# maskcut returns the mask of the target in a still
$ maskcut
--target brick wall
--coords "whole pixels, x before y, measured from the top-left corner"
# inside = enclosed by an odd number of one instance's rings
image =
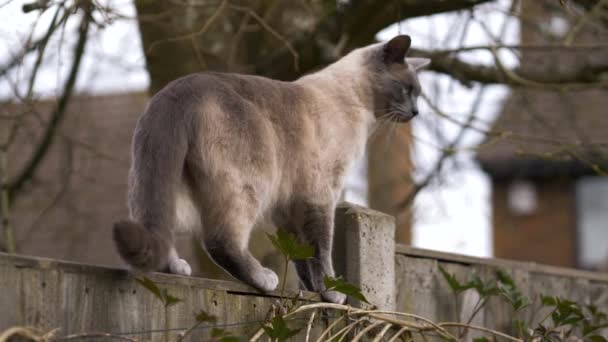
[[[546,264],[570,267],[576,267],[576,227],[575,182],[569,179],[551,179],[551,180],[534,181],[537,197],[538,208],[528,215],[515,215],[509,206],[508,197],[509,181],[495,181],[493,185],[492,202],[493,206],[494,248],[494,255],[499,258],[536,262]]]

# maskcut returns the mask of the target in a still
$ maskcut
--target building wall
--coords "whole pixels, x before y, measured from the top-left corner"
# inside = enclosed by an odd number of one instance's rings
[[[572,179],[557,179],[533,181],[537,196],[537,208],[528,214],[516,214],[509,205],[509,188],[512,183],[511,181],[494,181],[492,197],[493,210],[494,242],[494,252],[496,257],[569,267],[577,267],[577,261],[575,183]]]
[[[130,140],[137,119],[144,109],[147,101],[147,95],[143,93],[129,93],[100,96],[79,95],[73,98],[68,107],[66,115],[50,148],[33,178],[18,192],[12,206],[12,225],[16,231],[17,252],[24,254],[71,260],[95,264],[118,265],[122,263],[114,248],[111,235],[112,223],[127,218],[126,193],[127,174],[130,162]],[[34,116],[38,116],[45,122],[54,107],[54,100],[45,100],[33,103],[33,111],[25,113],[25,119],[14,143],[9,150],[9,158],[15,174],[31,155],[33,149],[37,145],[44,127]]]

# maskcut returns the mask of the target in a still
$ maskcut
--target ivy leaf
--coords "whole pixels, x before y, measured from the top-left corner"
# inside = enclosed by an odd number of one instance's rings
[[[299,243],[294,235],[284,230],[279,229],[275,235],[267,234],[268,237],[277,250],[286,257],[291,260],[299,260],[308,259],[314,257],[315,251],[314,247],[306,244]]]
[[[334,291],[339,292],[346,295],[354,298],[360,301],[370,304],[366,297],[362,294],[361,289],[352,284],[345,281],[342,277],[335,278],[324,276],[324,284],[326,288],[326,291]]]
[[[212,323],[216,323],[217,321],[217,317],[209,314],[202,310],[195,316],[195,320],[200,323],[206,323],[204,322]]]
[[[148,278],[144,276],[141,279],[137,278],[135,279],[136,281],[154,295],[165,304],[165,300],[159,287],[152,281]]]
[[[264,325],[263,328],[266,333],[266,335],[272,339],[276,339],[280,341],[284,341],[297,334],[301,329],[289,329],[284,319],[280,316],[275,316],[271,321],[270,325]]]

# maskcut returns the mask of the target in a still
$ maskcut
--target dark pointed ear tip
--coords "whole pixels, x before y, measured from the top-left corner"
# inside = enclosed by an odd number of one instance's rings
[[[386,43],[384,47],[384,59],[385,63],[404,63],[404,59],[407,52],[411,44],[411,39],[409,35],[398,35]]]
[[[402,49],[408,49],[411,44],[411,37],[408,35],[398,35],[390,40],[387,44],[389,46],[395,47],[399,47]]]
[[[393,38],[391,41],[393,41],[393,40],[405,43],[411,43],[411,37],[408,35],[402,34]]]

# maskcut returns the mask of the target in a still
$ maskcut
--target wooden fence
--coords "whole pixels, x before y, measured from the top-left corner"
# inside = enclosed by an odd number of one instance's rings
[[[66,336],[88,332],[109,333],[142,340],[162,340],[166,331],[173,337],[196,323],[195,316],[201,309],[217,317],[216,326],[238,336],[249,336],[261,326],[278,297],[278,293],[261,294],[243,284],[213,280],[156,273],[147,275],[153,282],[182,301],[167,308],[149,291],[134,280],[136,276],[129,271],[39,258],[0,254],[0,332],[14,326],[33,326],[46,331],[57,329],[55,336]],[[412,313],[437,321],[466,321],[478,300],[473,290],[455,297],[439,270],[441,266],[463,282],[477,275],[483,279],[493,279],[499,269],[509,273],[523,293],[536,301],[539,295],[557,295],[583,303],[608,308],[608,275],[532,264],[492,259],[484,259],[427,251],[394,244],[394,219],[384,214],[352,205],[343,205],[338,208],[336,216],[336,245],[334,255],[337,272],[362,289],[371,302],[381,308]],[[510,332],[513,310],[501,300],[494,298],[479,312],[471,323]],[[208,340],[212,327],[208,324],[203,324],[194,330],[190,341]],[[315,336],[331,319],[327,317],[316,324],[310,335]],[[532,316],[534,305],[518,315]],[[303,297],[318,300],[316,294],[304,293]],[[301,326],[307,325],[303,316]]]

